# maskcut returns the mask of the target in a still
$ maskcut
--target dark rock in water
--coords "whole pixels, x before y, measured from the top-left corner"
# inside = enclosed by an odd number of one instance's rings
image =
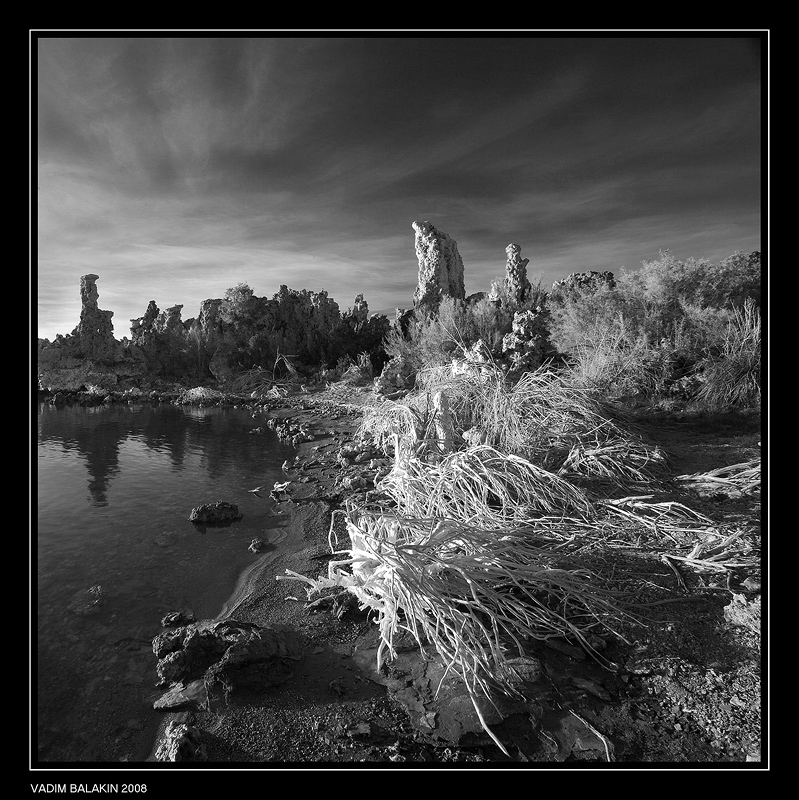
[[[196,621],[191,613],[185,614],[180,611],[175,612],[168,612],[162,619],[160,624],[164,627],[169,627],[184,626]]]
[[[192,509],[189,520],[193,522],[210,523],[232,521],[242,519],[242,515],[237,505],[223,501],[219,501],[211,504],[204,504]]]
[[[202,734],[196,727],[175,721],[170,721],[166,727],[161,740],[156,748],[155,757],[156,761],[168,762],[191,761],[206,761],[207,753],[202,740]]]
[[[257,553],[261,551],[264,546],[264,542],[259,538],[254,538],[251,542],[248,548],[249,552]]]
[[[204,621],[164,632],[153,638],[153,652],[158,657],[157,674],[161,685],[176,684],[172,687],[173,695],[168,693],[158,701],[155,707],[165,709],[173,702],[182,702],[179,695],[186,694],[184,686],[201,679],[208,689],[220,683],[226,696],[236,688],[250,686],[261,688],[277,684],[289,677],[295,662],[303,656],[297,635],[288,626],[278,625],[264,627],[234,620],[214,621]],[[189,701],[197,702],[198,694],[194,693]]]

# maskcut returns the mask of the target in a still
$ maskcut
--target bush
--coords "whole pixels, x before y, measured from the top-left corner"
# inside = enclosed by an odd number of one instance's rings
[[[759,253],[733,255],[716,265],[701,259],[677,260],[665,250],[657,260],[645,261],[638,272],[623,272],[616,281],[598,279],[601,273],[582,273],[589,278],[570,281],[552,294],[553,342],[567,355],[575,383],[617,398],[628,397],[689,401],[695,398],[703,380],[707,385],[699,399],[703,404],[724,403],[725,387],[738,386],[733,403],[755,402],[759,394],[759,354],[756,367],[750,364],[753,355],[747,342],[760,335],[752,330],[752,319],[759,302]],[[747,314],[750,323],[741,322]]]
[[[710,357],[699,367],[702,383],[697,395],[698,401],[710,410],[721,410],[759,407],[761,400],[761,318],[753,300],[746,302],[742,310],[736,311],[727,328],[727,333],[719,355]]]
[[[524,369],[535,368],[556,352],[550,341],[550,320],[545,293],[539,285],[533,285],[521,304],[508,296],[504,287],[495,281],[491,296],[471,303],[449,297],[442,298],[437,314],[412,318],[405,334],[394,327],[386,338],[385,349],[389,357],[401,359],[416,372],[449,364],[455,359],[462,359],[479,341],[496,362],[518,373]]]

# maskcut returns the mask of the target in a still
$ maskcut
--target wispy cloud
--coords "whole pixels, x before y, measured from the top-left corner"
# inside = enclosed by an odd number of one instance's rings
[[[745,40],[625,39],[534,37],[135,37],[82,39],[67,36],[38,42],[38,293],[41,336],[70,331],[78,321],[80,275],[98,273],[101,307],[115,311],[116,336],[127,335],[129,318],[140,316],[151,298],[161,307],[184,304],[184,319],[195,315],[201,301],[243,281],[267,297],[281,286],[327,290],[344,308],[362,291],[373,310],[409,305],[418,273],[410,222],[424,217],[455,238],[466,265],[467,291],[483,290],[504,268],[504,247],[512,240],[522,245],[532,272],[551,280],[581,269],[635,266],[663,246],[697,248],[693,255],[723,257],[734,250],[760,247],[760,77]]]

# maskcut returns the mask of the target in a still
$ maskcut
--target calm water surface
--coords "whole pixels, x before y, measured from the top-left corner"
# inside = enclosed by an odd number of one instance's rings
[[[259,558],[246,549],[257,535],[271,549],[280,548],[282,519],[274,513],[267,489],[259,498],[246,490],[283,479],[280,465],[296,451],[280,443],[273,432],[250,433],[265,422],[265,416],[253,418],[249,409],[178,407],[166,403],[89,407],[38,405],[37,621],[38,625],[36,692],[38,719],[36,749],[39,763],[82,761],[145,761],[160,718],[151,704],[164,690],[157,690],[152,638],[161,630],[160,619],[171,610],[191,611],[197,619],[217,617],[233,591],[241,572]],[[192,507],[221,500],[237,503],[244,519],[224,527],[199,526],[187,520]]]

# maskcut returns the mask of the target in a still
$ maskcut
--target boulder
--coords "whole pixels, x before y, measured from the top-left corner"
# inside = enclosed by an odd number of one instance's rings
[[[204,504],[193,508],[188,519],[193,522],[211,524],[239,520],[243,516],[236,504],[231,503],[224,501],[219,501],[209,504]]]
[[[157,670],[159,685],[171,687],[156,703],[155,708],[165,710],[179,706],[206,703],[208,691],[218,684],[222,686],[226,699],[233,689],[251,687],[262,688],[278,684],[289,677],[296,661],[303,657],[299,638],[293,630],[283,625],[262,626],[235,620],[204,621],[161,633],[153,639],[153,651],[158,659]]]
[[[400,356],[395,356],[385,365],[380,375],[375,379],[374,386],[374,391],[378,394],[390,394],[400,389],[412,387],[415,381],[416,374],[411,364]]]

